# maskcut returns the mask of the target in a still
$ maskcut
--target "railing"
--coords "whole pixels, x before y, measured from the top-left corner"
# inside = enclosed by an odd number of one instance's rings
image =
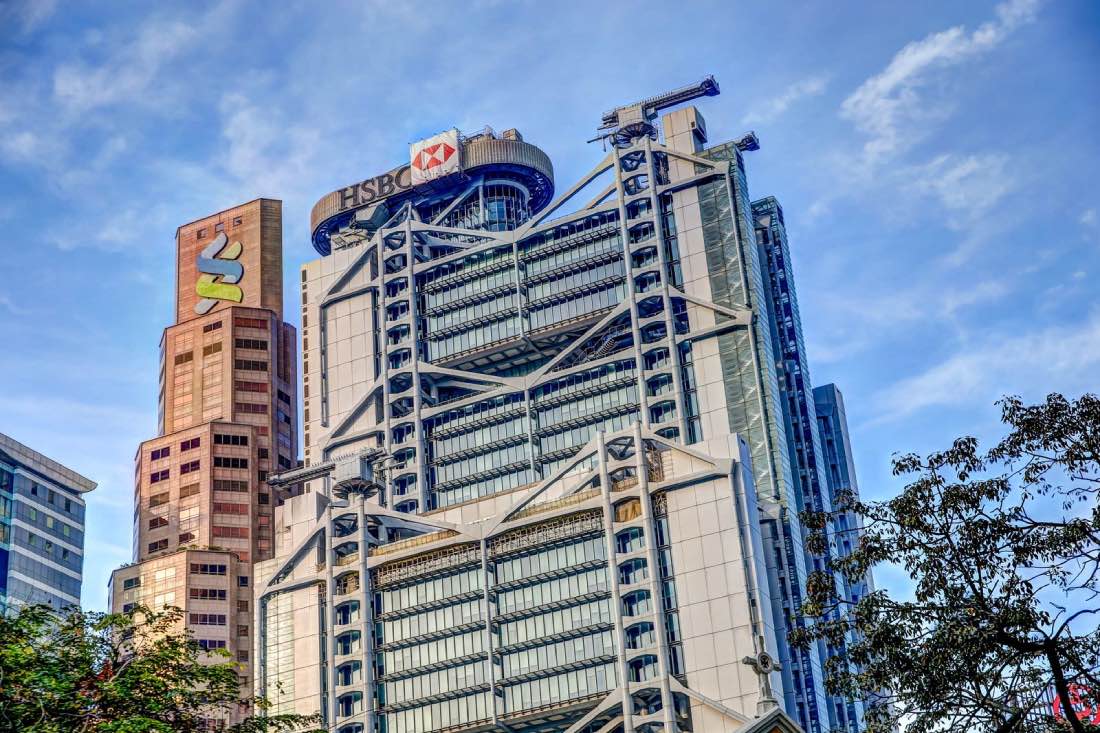
[[[369,556],[373,556],[389,554],[438,541],[452,537],[457,536],[458,532],[451,530],[441,530],[439,531],[425,534],[386,544],[373,547],[369,550]]]
[[[591,489],[557,499],[546,502],[536,504],[526,507],[512,516],[513,520],[520,519],[542,513],[550,512],[562,508],[582,503],[599,494],[599,489]]]

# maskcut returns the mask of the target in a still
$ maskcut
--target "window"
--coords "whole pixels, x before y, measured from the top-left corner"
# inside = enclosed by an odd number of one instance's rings
[[[214,502],[213,509],[215,513],[246,515],[248,514],[248,504],[218,502]]]
[[[56,494],[52,489],[48,491],[47,500],[50,505],[55,504]]]
[[[235,362],[235,368],[239,370],[252,371],[268,371],[268,365],[267,361],[238,359]]]
[[[170,447],[164,447],[162,448],[154,449],[150,455],[150,459],[154,461],[159,460],[166,458],[170,456]]]
[[[193,460],[180,466],[180,473],[185,474],[198,471],[200,468],[200,460]]]
[[[269,388],[267,383],[243,381],[236,381],[235,386],[236,390],[246,392],[267,393]]]
[[[128,613],[135,609],[137,604],[133,602],[123,604],[123,613]]]
[[[189,592],[190,598],[194,600],[217,600],[224,601],[227,597],[227,591],[224,589],[202,588],[191,588]]]
[[[175,355],[174,360],[174,365],[179,365],[193,361],[193,355],[194,357],[192,350],[187,352]]]
[[[167,549],[168,543],[168,539],[162,539],[155,542],[149,543],[148,548],[148,553],[153,553],[161,551]]]
[[[237,627],[237,637],[244,637],[248,636],[249,631],[248,630],[248,626],[239,624]]]
[[[197,230],[196,234],[196,238],[200,239],[205,238],[206,234],[207,233],[205,228],[201,228]]]
[[[135,577],[123,580],[123,590],[127,590],[135,588],[140,587],[141,583],[140,577]]]
[[[152,508],[167,504],[169,500],[169,492],[164,492],[154,495],[152,495],[149,500],[149,507]]]
[[[218,491],[243,492],[248,492],[249,489],[247,481],[216,479],[214,481],[214,489]]]
[[[244,458],[240,458],[220,456],[214,456],[214,466],[219,468],[248,469],[248,459]]]
[[[232,219],[232,223],[233,227],[237,227],[242,225],[242,217],[235,217]]]
[[[249,655],[248,651],[244,650],[239,650],[237,653],[237,660],[240,662],[249,662]]]
[[[64,508],[66,512],[71,512],[71,500],[69,499],[65,499],[64,502]]]
[[[217,625],[222,626],[226,625],[226,615],[222,614],[194,613],[189,614],[189,620],[192,625]]]
[[[268,322],[263,319],[241,317],[235,319],[234,322],[237,327],[266,329],[268,326]]]
[[[219,320],[209,324],[206,324],[203,328],[203,332],[208,333],[221,328],[222,326],[222,321]]]
[[[259,350],[268,350],[268,340],[245,338],[237,338],[235,341],[236,348],[252,349]]]
[[[225,228],[224,223],[220,222],[218,222],[215,226],[215,232],[224,232]]]
[[[179,495],[181,499],[196,495],[199,493],[199,483],[193,483],[181,487],[180,490]]]
[[[261,505],[265,505],[269,504],[270,499],[270,495],[266,493],[258,493],[258,503]]]
[[[247,613],[249,610],[249,604],[247,600],[239,600],[237,603],[237,611],[241,613]]]
[[[222,342],[216,342],[204,346],[203,351],[203,357],[208,356],[222,351]]]
[[[214,434],[214,444],[223,445],[248,446],[248,436],[244,435]]]
[[[247,403],[237,402],[235,406],[237,412],[249,414],[268,414],[268,405],[264,404]]]
[[[265,448],[258,448],[258,457],[261,459],[269,459],[269,449]]]
[[[155,517],[150,519],[148,523],[148,528],[151,530],[160,528],[167,527],[169,523],[165,517]]]
[[[191,563],[190,570],[191,574],[212,575],[217,575],[222,576],[226,575],[227,566],[223,564]]]
[[[238,587],[249,587],[249,578],[246,576],[238,576]]]
[[[200,437],[196,437],[189,440],[181,441],[180,448],[181,452],[191,450],[200,447]]]
[[[188,531],[178,535],[178,543],[182,545],[192,542],[197,538],[193,532]]]
[[[278,399],[288,404],[288,406],[291,402],[290,396],[281,390],[277,390],[277,395]]]
[[[215,649],[225,649],[227,642],[224,640],[202,639],[197,639],[199,646],[203,649],[208,651]]]
[[[152,472],[150,475],[150,483],[157,483],[168,479],[170,475],[170,469],[164,469],[164,470]]]
[[[249,536],[249,530],[247,527],[225,526],[214,525],[212,528],[212,533],[215,537],[247,539]]]

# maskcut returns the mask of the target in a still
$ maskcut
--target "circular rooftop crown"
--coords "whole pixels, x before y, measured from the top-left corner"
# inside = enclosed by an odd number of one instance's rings
[[[311,228],[313,245],[323,256],[330,251],[329,234],[348,224],[358,210],[374,206],[385,200],[391,210],[401,203],[421,195],[429,195],[460,186],[471,177],[478,175],[506,174],[521,180],[530,192],[530,211],[536,212],[548,204],[553,196],[553,166],[547,154],[534,145],[524,142],[517,131],[509,130],[498,136],[488,131],[458,139],[459,159],[456,169],[447,175],[422,183],[414,183],[412,167],[406,164],[374,177],[329,193],[315,204],[311,212]]]

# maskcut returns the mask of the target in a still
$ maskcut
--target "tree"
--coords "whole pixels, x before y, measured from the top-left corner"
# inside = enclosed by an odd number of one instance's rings
[[[207,720],[226,717],[242,705],[264,712],[268,704],[262,699],[240,700],[238,667],[225,650],[207,650],[178,627],[183,613],[177,608],[156,612],[141,608],[117,615],[70,610],[59,616],[46,606],[24,606],[14,615],[0,616],[0,730],[32,731],[36,733],[185,733],[206,730]],[[317,717],[260,714],[228,729],[234,733],[303,730],[317,721]]]
[[[1038,730],[1100,731],[1100,674],[1100,505],[1100,398],[1088,394],[1073,402],[1053,393],[1042,404],[1026,405],[1016,396],[999,401],[1008,435],[983,454],[974,438],[960,438],[947,450],[922,457],[911,454],[894,457],[893,471],[908,481],[901,493],[888,501],[862,502],[850,493],[838,498],[837,511],[852,510],[863,518],[864,528],[851,555],[834,560],[832,569],[854,579],[879,563],[892,563],[907,572],[914,582],[912,599],[899,599],[880,589],[856,601],[838,597],[833,583],[825,572],[811,573],[803,612],[807,626],[792,633],[792,643],[804,647],[823,639],[838,645],[846,630],[854,630],[857,641],[847,647],[847,657],[830,660],[825,673],[828,689],[853,699],[873,699],[867,718],[870,731],[888,731],[904,720],[907,733],[947,730],[1019,731]],[[821,553],[835,532],[827,513],[806,512],[809,551]]]

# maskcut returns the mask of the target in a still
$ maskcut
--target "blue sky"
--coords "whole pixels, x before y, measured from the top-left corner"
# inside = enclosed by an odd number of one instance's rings
[[[284,199],[287,302],[294,303],[298,265],[311,257],[307,211],[321,194],[400,164],[411,141],[444,128],[516,127],[554,159],[559,191],[599,161],[600,147],[587,144],[604,110],[715,73],[724,92],[700,103],[715,143],[754,128],[763,148],[749,155],[750,193],[777,196],[785,207],[813,381],[838,383],[845,393],[863,494],[884,497],[900,488],[889,472],[892,452],[939,448],[958,435],[997,436],[996,397],[1009,392],[1039,400],[1047,391],[1097,391],[1100,368],[1100,180],[1100,4],[1089,2],[766,3],[405,2],[161,3],[0,2],[0,429],[100,482],[89,503],[84,604],[100,609],[110,569],[130,558],[132,460],[137,444],[155,433],[158,338],[173,316],[175,226],[259,195]],[[886,570],[879,582],[904,589],[904,579]]]

